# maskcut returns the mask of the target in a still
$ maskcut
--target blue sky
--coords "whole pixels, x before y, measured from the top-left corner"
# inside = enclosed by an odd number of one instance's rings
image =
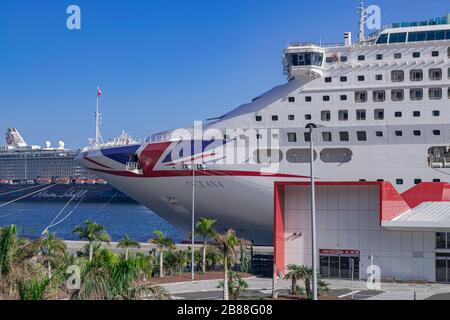
[[[313,1],[291,0],[171,0],[71,0],[2,0],[0,4],[0,132],[7,127],[18,127],[28,142],[43,145],[45,140],[64,140],[69,148],[86,145],[88,137],[94,136],[95,93],[97,82],[102,86],[103,137],[108,138],[117,136],[123,128],[134,136],[142,138],[151,133],[190,124],[194,121],[221,115],[276,85],[285,82],[281,67],[282,50],[289,41],[342,42],[344,30],[357,32],[357,0],[319,0]],[[383,23],[443,16],[450,8],[449,0],[375,0],[367,3],[381,5]],[[66,9],[72,3],[81,7],[82,30],[69,31],[66,27]]]

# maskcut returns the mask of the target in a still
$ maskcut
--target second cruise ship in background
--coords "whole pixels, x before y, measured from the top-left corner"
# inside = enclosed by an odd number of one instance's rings
[[[196,188],[196,215],[218,219],[219,229],[232,227],[241,235],[260,244],[271,244],[273,235],[273,204],[274,182],[281,180],[309,180],[309,133],[305,127],[309,122],[318,125],[314,131],[316,176],[320,181],[388,181],[402,193],[422,182],[450,182],[450,16],[417,22],[393,23],[366,37],[364,33],[365,10],[362,5],[359,39],[352,43],[352,33],[346,31],[343,44],[327,45],[308,43],[291,44],[284,51],[283,67],[288,81],[228,113],[204,124],[203,131],[214,129],[221,134],[211,138],[199,137],[189,128],[152,135],[142,144],[108,148],[87,148],[77,157],[81,163],[117,188],[166,219],[187,236],[190,229],[193,180]],[[244,161],[227,161],[241,154]],[[249,141],[256,141],[255,148],[249,147]]]

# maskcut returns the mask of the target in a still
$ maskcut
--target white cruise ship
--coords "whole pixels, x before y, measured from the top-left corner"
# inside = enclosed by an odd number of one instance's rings
[[[190,229],[193,182],[196,194],[195,215],[218,219],[219,229],[232,227],[241,235],[260,244],[272,244],[274,182],[282,180],[309,180],[309,135],[306,125],[312,122],[318,126],[313,132],[316,177],[320,181],[389,181],[401,193],[422,182],[450,182],[450,15],[424,21],[392,24],[366,37],[362,26],[357,42],[353,42],[351,33],[345,32],[343,44],[331,45],[299,43],[289,45],[284,51],[283,70],[287,77],[287,82],[272,89],[251,101],[220,117],[210,120],[199,129],[195,127],[174,130],[150,136],[145,143],[111,148],[87,149],[77,157],[81,163],[114,186],[165,218],[187,236]]]

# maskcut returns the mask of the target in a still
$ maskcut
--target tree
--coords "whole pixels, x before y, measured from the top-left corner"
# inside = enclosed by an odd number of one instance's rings
[[[103,225],[101,225],[88,220],[84,224],[84,225],[76,227],[73,232],[79,235],[80,239],[86,239],[89,243],[89,262],[92,262],[93,252],[93,248],[94,242],[105,242],[109,243],[111,240],[110,236],[107,233]]]
[[[0,228],[0,279],[6,276],[11,272],[13,261],[13,257],[15,249],[17,242],[17,228],[15,225],[11,225],[11,226]]]
[[[296,281],[303,280],[305,284],[305,291],[307,299],[312,299],[313,297],[312,289],[311,285],[313,276],[313,268],[306,266],[292,265],[293,264],[287,266],[288,272],[285,276],[285,279],[292,279],[292,286],[291,288],[292,294],[299,294],[299,288]],[[328,283],[324,282],[320,277],[319,271],[317,274],[318,294],[324,293],[329,291]]]
[[[235,272],[231,271],[230,272],[230,278],[228,284],[228,289],[230,297],[233,300],[238,300],[238,299],[242,293],[246,293],[248,290],[249,286],[247,282],[240,276]],[[224,284],[222,280],[219,284],[218,288],[224,288]]]
[[[66,246],[64,242],[56,237],[56,235],[51,233],[47,230],[45,232],[45,238],[42,239],[42,243],[41,250],[43,254],[46,258],[48,274],[48,277],[51,278],[52,274],[52,260],[57,257],[61,257],[65,255],[66,250]]]
[[[236,235],[234,230],[230,229],[228,231],[222,234],[216,234],[214,237],[215,243],[216,245],[222,253],[224,258],[224,269],[223,292],[223,300],[229,300],[229,295],[228,272],[228,267],[229,259],[236,258],[236,247],[239,245],[240,241]]]
[[[123,239],[118,242],[118,248],[124,248],[125,250],[125,260],[128,260],[129,249],[134,247],[135,248],[140,248],[140,244],[132,239],[126,234]]]
[[[215,233],[216,233],[214,229],[213,230],[213,226],[217,221],[217,220],[205,218],[201,217],[203,218],[199,218],[196,227],[196,231],[194,232],[202,237],[203,237],[202,260],[202,273],[206,273],[206,254],[207,240],[214,237]]]
[[[174,243],[172,239],[168,237],[167,238],[163,232],[159,230],[156,230],[152,233],[154,234],[154,238],[149,241],[151,243],[156,245],[159,251],[159,272],[160,278],[164,278],[164,266],[163,262],[164,258],[164,250],[166,249],[170,249],[174,247]]]

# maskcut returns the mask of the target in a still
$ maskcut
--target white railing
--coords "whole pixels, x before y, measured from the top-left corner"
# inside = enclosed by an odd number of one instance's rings
[[[126,171],[132,172],[136,174],[143,174],[143,171],[141,166],[139,162],[127,162],[126,165]]]

